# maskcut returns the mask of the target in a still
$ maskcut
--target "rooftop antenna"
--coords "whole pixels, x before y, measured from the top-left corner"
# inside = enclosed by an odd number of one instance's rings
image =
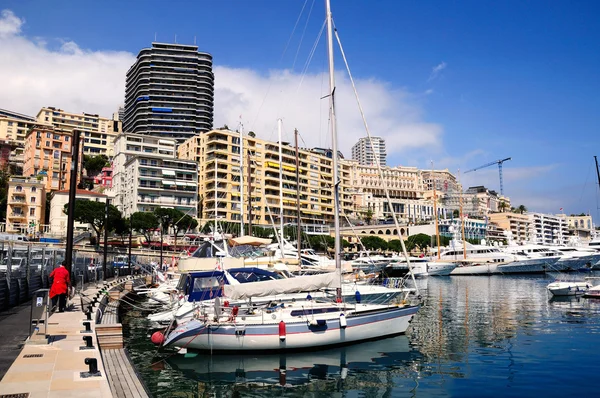
[[[175,45],[177,42],[177,36],[175,33]]]
[[[194,36],[194,45],[196,45],[196,36]]]
[[[157,39],[157,34],[155,31],[155,36],[154,40],[156,43]]]

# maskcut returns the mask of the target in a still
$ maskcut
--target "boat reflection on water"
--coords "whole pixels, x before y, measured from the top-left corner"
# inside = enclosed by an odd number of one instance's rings
[[[412,348],[407,337],[403,335],[385,339],[313,352],[299,352],[270,354],[266,355],[256,354],[235,355],[231,354],[212,355],[193,352],[172,356],[166,360],[169,366],[183,374],[186,378],[210,384],[245,384],[278,385],[288,387],[299,386],[318,380],[330,381],[334,383],[351,377],[356,372],[368,371],[372,372],[397,370],[407,375],[418,376],[415,370],[422,357],[420,353]]]

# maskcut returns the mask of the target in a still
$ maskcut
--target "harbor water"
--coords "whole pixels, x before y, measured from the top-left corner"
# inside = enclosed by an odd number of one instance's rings
[[[309,352],[266,355],[217,355],[189,352],[185,355],[162,349],[158,351],[149,340],[150,325],[146,318],[151,304],[143,301],[123,306],[123,321],[127,347],[142,378],[154,397],[305,397],[521,397],[538,395],[546,397],[595,396],[597,388],[595,376],[600,367],[600,300],[577,297],[551,298],[545,287],[554,277],[547,276],[466,276],[422,279],[417,281],[423,297],[423,305],[405,335],[338,348]]]

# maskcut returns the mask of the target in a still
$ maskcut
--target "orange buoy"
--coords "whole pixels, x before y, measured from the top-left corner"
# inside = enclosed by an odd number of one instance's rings
[[[279,326],[279,337],[281,341],[284,341],[286,338],[286,326],[284,321],[280,321]]]
[[[165,339],[165,337],[163,333],[159,331],[156,332],[151,335],[151,339],[152,343],[156,345],[160,345],[164,343]]]

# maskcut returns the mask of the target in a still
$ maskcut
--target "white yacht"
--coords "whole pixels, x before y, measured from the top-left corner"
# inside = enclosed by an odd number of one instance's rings
[[[512,254],[502,251],[498,247],[481,245],[475,245],[465,242],[464,244],[452,241],[450,247],[441,249],[440,260],[453,261],[461,263],[451,273],[451,275],[482,275],[501,274],[524,273],[540,273],[545,272],[545,268],[548,260],[540,258],[536,258],[521,254]]]
[[[544,270],[547,272],[552,271],[564,271],[563,267],[557,264],[562,258],[562,254],[558,251],[552,248],[545,246],[534,244],[516,245],[518,244],[510,244],[500,249],[510,254],[515,254],[524,255],[533,258],[537,258],[545,260],[545,266]]]
[[[433,259],[424,257],[409,257],[412,272],[415,277],[440,276],[448,276],[458,266],[458,262],[444,261],[437,261]],[[384,268],[384,272],[387,276],[394,277],[398,277],[406,275],[409,272],[407,263],[405,259],[399,259],[390,263]]]
[[[547,285],[547,290],[554,296],[571,296],[575,295],[584,294],[591,288],[591,284],[588,282],[562,281],[556,281]]]
[[[378,254],[373,254],[367,251],[360,251],[358,257],[350,262],[353,269],[369,273],[382,271],[381,270],[385,267],[392,262],[392,259]]]

